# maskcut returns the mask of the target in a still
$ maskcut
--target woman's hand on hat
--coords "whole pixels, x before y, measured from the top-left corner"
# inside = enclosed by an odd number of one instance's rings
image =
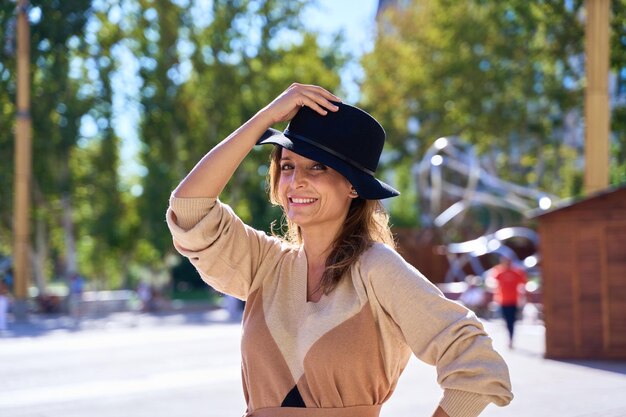
[[[294,83],[262,110],[271,118],[271,124],[292,120],[301,107],[306,106],[322,115],[326,115],[330,111],[337,111],[339,108],[331,101],[341,101],[341,99],[323,88],[315,85],[310,85]]]

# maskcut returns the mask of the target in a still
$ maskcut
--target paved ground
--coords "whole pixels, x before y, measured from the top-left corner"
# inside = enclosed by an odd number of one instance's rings
[[[229,322],[223,310],[153,315],[122,313],[96,319],[84,319],[79,327],[67,317],[33,317],[31,323],[15,325],[0,337],[0,416],[5,417],[197,417],[241,416],[244,406],[239,379],[238,323]],[[626,417],[626,362],[581,361],[569,362],[543,359],[544,331],[542,325],[525,323],[518,325],[518,337],[515,350],[508,350],[503,322],[496,320],[485,323],[496,348],[509,363],[516,397],[508,408],[490,406],[482,415],[487,417],[508,416]],[[441,392],[435,381],[434,369],[413,359],[402,377],[394,395],[383,408],[382,417],[431,416]]]

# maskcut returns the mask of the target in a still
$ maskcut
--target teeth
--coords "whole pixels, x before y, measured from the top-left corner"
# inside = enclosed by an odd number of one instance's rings
[[[312,203],[316,200],[315,199],[305,198],[293,198],[290,200],[294,203],[299,204],[303,204]]]

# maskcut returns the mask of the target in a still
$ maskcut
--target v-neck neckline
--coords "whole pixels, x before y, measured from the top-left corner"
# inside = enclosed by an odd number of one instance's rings
[[[300,306],[304,306],[305,313],[310,314],[322,311],[326,309],[332,300],[332,294],[323,294],[318,301],[308,301],[308,293],[307,289],[308,279],[308,261],[306,253],[303,246],[301,246],[297,257],[299,264],[297,268],[297,275],[295,284],[297,296],[295,302]]]

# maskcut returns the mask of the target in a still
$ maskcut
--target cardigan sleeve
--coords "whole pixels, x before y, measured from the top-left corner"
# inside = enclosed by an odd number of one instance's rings
[[[260,285],[256,277],[267,276],[258,272],[264,264],[277,262],[283,250],[280,240],[248,226],[226,205],[214,198],[177,198],[172,196],[166,215],[166,221],[173,238],[174,246],[179,253],[188,258],[198,271],[203,280],[217,290],[244,300],[252,290]]]
[[[479,415],[490,402],[504,407],[513,399],[507,364],[493,348],[491,339],[474,313],[457,303],[446,299],[438,288],[427,280],[422,274],[404,260],[396,251],[382,244],[376,244],[364,256],[361,262],[366,269],[375,300],[400,329],[406,343],[420,360],[436,366],[439,384],[445,390],[440,405],[450,417],[471,417]]]

